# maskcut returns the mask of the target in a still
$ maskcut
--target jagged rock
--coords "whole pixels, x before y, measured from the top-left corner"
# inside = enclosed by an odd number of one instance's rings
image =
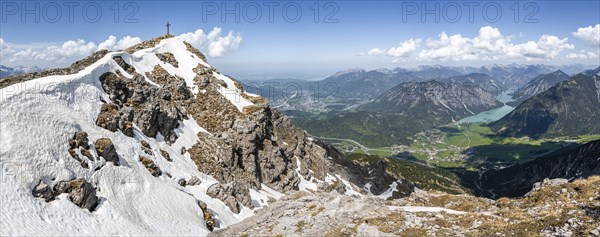
[[[69,152],[70,156],[79,162],[83,168],[89,168],[87,161],[86,161],[80,157],[77,151],[82,155],[83,155],[89,159],[89,160],[93,160],[93,156],[89,151],[89,145],[88,134],[82,131],[75,134],[74,134],[73,138],[69,140],[69,144],[70,148],[68,152]]]
[[[207,207],[206,203],[200,200],[197,200],[197,203],[203,213],[203,219],[205,220],[206,226],[209,231],[213,231],[215,227],[219,227],[217,223],[214,220],[211,213],[209,211]]]
[[[89,142],[87,133],[83,131],[79,132],[77,132],[69,142],[71,149],[81,147],[85,149],[89,149],[89,145],[88,142]]]
[[[95,144],[95,148],[99,156],[102,156],[107,162],[111,162],[115,165],[119,165],[119,157],[114,146],[112,142],[109,138],[102,138],[97,140]]]
[[[143,140],[141,141],[140,141],[142,148],[143,151],[147,154],[152,156],[154,155],[151,147],[149,143]]]
[[[104,91],[108,94],[111,101],[118,104],[122,104],[126,102],[128,97],[129,97],[131,92],[126,83],[125,80],[121,79],[117,74],[108,72],[100,76],[99,80],[101,81]]]
[[[183,179],[179,179],[178,182],[178,184],[183,187],[187,186],[187,184],[186,180],[182,178]]]
[[[115,113],[111,110],[110,116],[112,123],[111,129],[116,130],[114,124],[116,123],[121,130],[127,135],[133,137],[133,122],[137,125],[146,136],[156,137],[159,132],[167,142],[171,143],[175,141],[178,136],[172,131],[179,126],[179,123],[185,116],[179,106],[171,101],[167,101],[163,99],[185,100],[191,98],[191,92],[187,87],[183,79],[169,75],[166,71],[158,66],[152,73],[148,73],[147,76],[156,80],[162,87],[157,87],[147,82],[143,75],[137,74],[131,79],[110,72],[103,74],[100,78],[104,91],[108,94],[110,99],[119,107],[118,120]]]
[[[123,134],[130,137],[134,137],[133,128],[133,122],[132,124],[133,118],[133,108],[129,106],[125,105],[119,111],[119,117],[120,115],[119,123],[118,125]]]
[[[84,178],[80,178],[70,181],[70,187],[68,190],[69,194],[69,198],[73,203],[82,208],[88,209],[89,211],[93,211],[97,205],[99,200],[96,195],[96,191],[94,187],[88,182]]]
[[[162,173],[161,169],[154,163],[154,161],[149,158],[141,156],[140,155],[139,160],[148,170],[153,176],[157,177],[161,175]]]
[[[98,126],[106,129],[113,132],[116,132],[119,127],[120,118],[119,113],[119,109],[117,105],[113,104],[102,104],[100,113],[96,121],[96,125]]]
[[[532,188],[530,192],[526,193],[525,196],[531,196],[533,193],[538,191],[545,187],[547,187],[560,186],[560,185],[568,183],[568,180],[563,178],[550,179],[546,178],[541,182],[534,183]]]
[[[91,183],[82,178],[78,178],[68,181],[58,181],[52,188],[42,180],[36,185],[32,191],[33,197],[39,197],[44,198],[46,202],[54,200],[56,196],[60,195],[62,193],[69,193],[68,196],[69,200],[79,207],[87,209],[90,211],[93,211],[97,205],[99,200],[96,194],[96,190]]]
[[[70,185],[70,181],[59,181],[54,185],[53,190],[54,192],[58,194],[63,193],[69,192],[71,184]]]
[[[195,185],[199,185],[201,184],[201,180],[197,177],[194,174],[189,180],[188,182],[187,180],[187,185],[193,186]]]
[[[213,185],[208,189],[206,194],[213,198],[217,198],[221,200],[229,207],[232,212],[237,213],[241,212],[241,205],[243,205],[252,208],[251,201],[247,184],[243,182],[234,181],[229,183],[225,184],[220,183]]]
[[[156,55],[159,59],[165,63],[168,63],[172,65],[176,68],[178,67],[178,62],[175,58],[175,57],[172,53],[168,52],[163,52],[165,53],[156,53]]]
[[[135,72],[135,70],[132,66],[128,64],[123,60],[121,56],[115,56],[117,57],[113,57],[113,60],[127,72],[131,74],[134,72]]]
[[[172,158],[171,160],[169,153],[164,150],[161,149],[160,151],[163,158],[164,158],[168,161],[172,162]]]
[[[35,197],[37,197],[44,198],[46,202],[48,202],[54,200],[55,196],[50,187],[50,186],[41,180],[40,180],[38,184],[36,185],[32,191],[32,195]]]
[[[205,62],[209,62],[206,59],[206,58],[199,50],[194,47],[189,43],[188,42],[184,42],[188,51],[189,51]]]

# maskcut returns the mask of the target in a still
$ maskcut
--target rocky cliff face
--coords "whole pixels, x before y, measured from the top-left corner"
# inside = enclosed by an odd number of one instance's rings
[[[547,90],[529,99],[522,103],[510,113],[501,119],[491,124],[494,131],[504,135],[521,137],[522,136],[528,136],[534,138],[542,137],[565,136],[574,136],[588,134],[600,133],[600,123],[597,122],[600,117],[600,107],[599,86],[600,76],[590,77],[583,74],[579,74],[566,81],[561,82]]]

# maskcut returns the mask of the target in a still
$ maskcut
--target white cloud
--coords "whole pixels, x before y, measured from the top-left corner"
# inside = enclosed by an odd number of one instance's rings
[[[231,30],[226,36],[222,36],[222,29],[216,26],[215,28],[206,35],[203,30],[199,29],[194,32],[190,32],[179,35],[185,40],[202,51],[204,51],[211,57],[220,57],[231,51],[237,49],[240,45],[242,41],[242,37],[238,34],[234,34]]]
[[[596,24],[593,28],[592,26],[578,28],[577,32],[573,32],[573,36],[582,40],[586,43],[586,45],[597,47],[600,47],[600,24]]]
[[[570,53],[565,56],[566,59],[569,60],[585,60],[598,59],[600,56],[600,51],[595,53],[593,52],[581,51],[577,53]]]
[[[97,50],[97,45],[92,42],[87,42],[81,39],[76,40],[70,40],[65,42],[61,45],[54,45],[41,48],[34,48],[32,47],[21,50],[13,54],[11,58],[9,58],[9,62],[30,61],[42,61],[51,62],[49,61],[61,63],[67,60],[84,57],[90,54]]]
[[[485,26],[480,28],[477,35],[473,37],[466,37],[460,34],[449,35],[445,32],[440,33],[437,38],[433,38],[426,39],[421,50],[417,51],[421,44],[421,39],[412,39],[402,42],[399,47],[391,48],[386,50],[379,48],[374,48],[366,52],[361,53],[358,55],[383,56],[388,56],[398,58],[408,58],[413,52],[417,52],[415,59],[421,61],[487,61],[510,60],[541,61],[555,60],[563,51],[574,49],[574,45],[569,43],[567,38],[562,38],[552,35],[543,35],[536,41],[529,41],[517,44],[512,42],[513,36],[507,36],[502,34],[499,29],[489,26]],[[394,62],[400,62],[395,59]]]
[[[394,57],[407,57],[419,47],[421,42],[421,39],[410,39],[408,40],[403,42],[397,47],[393,47],[388,50],[387,51],[387,55]]]
[[[35,65],[43,67],[58,67],[65,66],[73,62],[89,55],[98,50],[105,49],[112,51],[122,50],[143,41],[138,37],[126,36],[119,39],[112,35],[105,40],[99,43],[89,42],[82,39],[70,40],[60,44],[36,44],[20,45],[8,43],[4,39],[0,38],[0,57],[3,64],[20,65],[31,66]],[[206,35],[202,29],[179,35],[185,40],[201,50],[206,52],[209,57],[220,57],[238,48],[242,41],[242,37],[238,34],[231,32],[223,36],[221,28],[216,27]]]
[[[524,59],[529,61],[536,60],[550,60],[556,58],[563,50],[575,48],[572,44],[569,44],[567,38],[559,39],[561,38],[551,35],[542,35],[538,41],[530,41],[520,44],[514,44],[511,42],[512,36],[505,36],[496,28],[487,26],[480,28],[478,35],[472,38],[467,37],[457,34],[449,36],[444,32],[439,35],[438,39],[428,39],[426,44],[428,48],[421,51],[418,55],[417,59],[424,61],[448,61],[479,60],[488,61],[506,59]]]
[[[117,41],[117,39],[115,36],[111,35],[108,39],[98,45],[98,49],[106,49],[112,51],[128,48],[129,47],[142,42],[142,40],[138,37],[136,37],[126,36],[121,39]]]
[[[387,49],[374,48],[367,51],[368,52],[359,53],[359,55],[378,56],[384,56],[386,55],[392,57],[406,57],[410,56],[412,52],[416,51],[420,45],[422,40],[418,38],[414,39],[410,39],[400,43],[399,47],[394,47]]]

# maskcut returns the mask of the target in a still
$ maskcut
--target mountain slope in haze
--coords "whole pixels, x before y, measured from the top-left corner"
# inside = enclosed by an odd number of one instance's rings
[[[537,158],[529,162],[512,166],[504,169],[487,171],[482,174],[480,187],[484,190],[490,190],[498,197],[508,196],[509,197],[516,197],[521,196],[530,191],[535,183],[548,179],[564,178],[569,180],[583,178],[600,174],[600,140],[596,140],[582,145],[577,145],[574,147],[568,147]]]
[[[491,129],[502,135],[521,137],[526,136],[533,138],[560,136],[574,136],[586,134],[596,134],[600,133],[600,93],[600,76],[589,77],[583,74],[577,74],[568,80],[561,82],[547,90],[530,98],[522,103],[510,113],[501,119],[491,124]]]
[[[432,119],[439,120],[441,124],[437,122],[435,124],[440,125],[448,122],[461,120],[459,119],[484,111],[502,106],[502,103],[496,100],[493,95],[481,88],[476,86],[464,86],[456,84],[448,84],[436,81],[429,81],[425,82],[410,82],[401,84],[389,90],[371,102],[360,107],[360,109],[368,111],[375,111],[408,115],[415,118],[422,119]]]
[[[600,67],[595,68],[597,69],[591,69],[583,71],[582,73],[588,76],[592,77],[596,75],[600,75]]]
[[[42,71],[42,69],[36,66],[30,67],[18,66],[14,67],[10,67],[2,65],[0,65],[0,78],[4,78],[10,76],[28,73]]]
[[[392,198],[408,195],[414,187],[408,182],[396,181],[385,173],[370,172],[366,167],[339,165],[348,161],[336,151],[309,138],[284,115],[270,107],[264,98],[246,92],[240,83],[224,75],[207,63],[204,55],[180,37],[165,35],[116,52],[103,50],[75,63],[71,67],[9,77],[0,82],[0,156],[3,162],[2,169],[0,220],[2,234],[14,236],[49,235],[63,236],[68,235],[206,235],[211,231],[236,223],[254,214],[254,209],[267,205],[292,190],[334,190],[347,195],[375,195],[386,193]]]
[[[405,73],[388,70],[378,70],[366,71],[362,69],[352,69],[345,71],[339,72],[319,82],[319,84],[323,87],[327,86],[329,88],[323,88],[319,92],[320,98],[324,98],[330,96],[341,98],[355,98],[363,100],[374,98],[392,87],[403,82],[418,80],[422,78]]]
[[[512,106],[516,106],[529,98],[542,92],[546,90],[560,82],[568,80],[570,78],[569,75],[560,70],[547,74],[543,74],[533,79],[524,86],[518,89],[513,93],[513,97],[514,101],[507,103]]]
[[[552,66],[544,65],[522,65],[516,64],[502,65],[495,64],[491,65],[488,65],[477,68],[472,72],[487,74],[491,76],[501,83],[507,88],[511,88],[520,87],[524,85],[529,81],[537,76],[541,74],[549,73],[556,70],[556,68]]]
[[[490,76],[486,74],[478,73],[469,73],[471,74],[436,79],[435,80],[446,83],[457,84],[465,86],[477,86],[487,91],[496,96],[502,93],[507,88]]]
[[[325,138],[339,138],[350,139],[369,147],[379,147],[397,144],[410,144],[413,135],[429,128],[449,123],[477,113],[502,106],[501,102],[497,101],[493,95],[479,87],[444,83],[432,80],[425,82],[411,82],[403,83],[389,90],[374,100],[358,107],[357,111],[334,111],[316,114],[304,113],[296,111],[288,111],[297,125],[306,130],[312,135]]]

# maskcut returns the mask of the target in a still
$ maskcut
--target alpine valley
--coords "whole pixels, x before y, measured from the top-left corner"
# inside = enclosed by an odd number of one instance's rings
[[[481,67],[432,65],[404,68],[366,70],[357,68],[339,72],[318,81],[292,79],[238,80],[210,65],[205,55],[180,36],[167,34],[118,51],[100,50],[66,68],[21,70],[2,69],[8,76],[0,79],[0,154],[2,165],[0,228],[1,236],[96,236],[119,235],[156,236],[600,236],[600,65],[551,66],[547,65],[495,64]]]

